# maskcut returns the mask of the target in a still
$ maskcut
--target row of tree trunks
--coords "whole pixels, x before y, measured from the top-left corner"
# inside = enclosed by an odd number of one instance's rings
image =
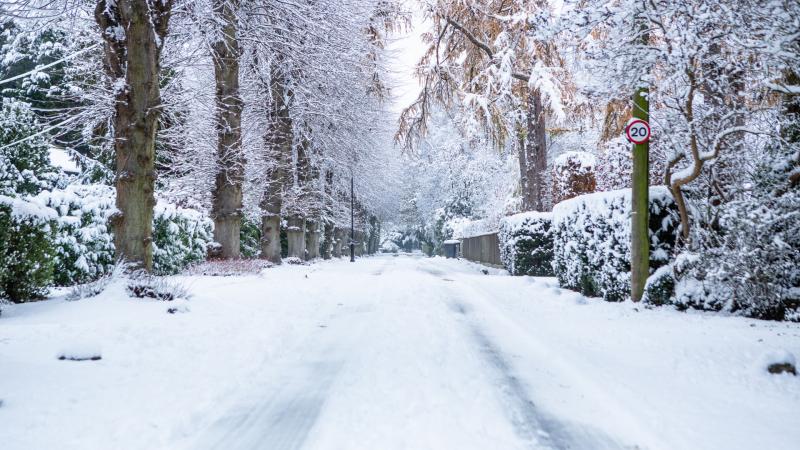
[[[100,0],[95,7],[95,18],[104,39],[104,66],[116,89],[113,120],[113,143],[116,156],[116,207],[118,212],[112,219],[116,252],[119,259],[124,260],[134,269],[152,270],[152,232],[155,178],[155,141],[161,109],[160,86],[160,57],[167,31],[172,8],[172,0]],[[124,35],[116,31],[120,29],[125,30]]]
[[[242,213],[242,188],[244,177],[245,160],[242,148],[241,117],[243,104],[239,90],[239,63],[241,52],[237,36],[238,27],[237,12],[239,8],[239,0],[215,0],[214,9],[215,16],[222,25],[220,37],[211,46],[214,65],[216,92],[217,136],[217,172],[213,194],[211,214],[215,224],[214,233],[215,241],[221,245],[220,257],[228,259],[240,257],[240,233]]]

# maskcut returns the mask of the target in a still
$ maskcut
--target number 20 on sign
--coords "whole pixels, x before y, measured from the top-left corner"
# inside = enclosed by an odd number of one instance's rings
[[[648,122],[640,119],[637,119],[630,122],[626,128],[625,132],[628,140],[636,144],[643,144],[649,141],[651,136],[651,130]]]

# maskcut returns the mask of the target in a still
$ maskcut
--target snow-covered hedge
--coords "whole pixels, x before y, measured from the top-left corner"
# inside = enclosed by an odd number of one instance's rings
[[[595,169],[596,163],[596,159],[594,155],[588,152],[570,151],[557,156],[553,163],[553,201],[556,203],[584,194],[595,192],[596,186]]]
[[[242,220],[240,231],[240,246],[241,256],[244,258],[257,258],[261,252],[261,230],[260,223],[256,220],[245,217]]]
[[[37,121],[29,104],[3,96],[0,106],[0,147],[4,147],[0,151],[0,195],[15,197],[19,195],[35,195],[43,189],[49,189],[55,186],[60,182],[58,172],[49,162],[49,148],[43,135],[39,133],[42,127]]]
[[[58,214],[54,244],[56,252],[55,257],[54,283],[59,286],[67,286],[94,281],[112,270],[115,262],[115,249],[108,219],[116,210],[114,202],[114,190],[111,186],[97,185],[71,185],[63,190],[43,191],[35,199],[38,203],[48,206]]]
[[[115,211],[115,193],[113,187],[100,185],[72,185],[67,188],[41,192],[34,197],[17,198],[0,195],[0,296],[19,302],[45,295],[50,285],[67,286],[94,281],[113,270],[116,256],[109,219]],[[174,274],[191,264],[205,260],[208,246],[213,242],[213,223],[199,211],[177,207],[160,200],[155,208],[153,228],[154,272],[158,274]]]
[[[41,206],[31,201],[0,195],[0,298],[5,297],[14,302],[22,302],[45,295],[52,280],[53,273],[54,251],[52,243],[54,234],[52,225],[55,221],[56,215],[52,209]]]
[[[55,257],[54,284],[61,286],[68,286],[95,280],[112,270],[115,262],[115,251],[112,230],[108,220],[115,211],[115,192],[113,187],[101,185],[72,185],[62,190],[44,191],[33,199],[38,204],[49,207],[57,213],[55,234],[53,245],[56,251]],[[213,240],[213,226],[210,220],[195,210],[180,208],[160,200],[154,209],[153,234],[154,251],[153,256],[154,271],[158,274],[175,274],[188,265],[205,260],[207,247]]]
[[[552,213],[526,212],[503,218],[500,223],[499,234],[501,260],[508,271],[513,275],[553,276],[553,246]]]
[[[616,191],[587,194],[556,204],[553,213],[554,243],[554,271],[563,287],[575,290],[589,296],[600,296],[609,301],[622,301],[630,295],[630,216],[631,190],[625,189]],[[678,232],[678,220],[675,214],[675,203],[665,187],[650,187],[650,265],[652,272],[668,263],[673,252]]]
[[[153,244],[154,248],[153,269],[156,274],[164,275],[177,273],[187,266],[204,261],[206,257],[208,247],[213,241],[213,222],[203,214],[195,210],[180,208],[160,200],[155,207],[154,216]]]

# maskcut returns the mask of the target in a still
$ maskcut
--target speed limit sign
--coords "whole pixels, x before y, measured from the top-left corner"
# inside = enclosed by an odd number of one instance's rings
[[[631,121],[626,128],[626,135],[628,140],[636,144],[644,144],[650,140],[651,132],[648,122],[640,119],[636,119]]]

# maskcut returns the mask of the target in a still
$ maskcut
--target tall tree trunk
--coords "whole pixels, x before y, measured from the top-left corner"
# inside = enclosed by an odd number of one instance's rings
[[[332,197],[333,195],[333,171],[329,170],[325,171],[324,188],[324,195],[323,202],[324,218],[322,219],[324,224],[323,231],[322,258],[327,260],[331,258],[334,244],[334,229]]]
[[[214,0],[214,14],[222,24],[221,36],[212,45],[216,89],[217,141],[217,172],[213,194],[212,216],[215,223],[214,238],[221,246],[221,256],[226,259],[240,257],[240,233],[242,213],[242,189],[245,161],[242,149],[241,123],[242,105],[239,89],[239,61],[241,53],[237,37],[239,0]]]
[[[348,230],[344,228],[339,227],[335,227],[334,232],[334,238],[333,245],[332,256],[336,258],[342,258],[342,249],[346,239]]]
[[[287,218],[287,226],[288,256],[299,258],[305,261],[306,257],[305,225],[306,227],[305,219],[298,215],[294,214]]]
[[[322,248],[322,252],[321,257],[326,260],[331,259],[333,250],[334,242],[334,223],[329,219],[324,221],[323,234]]]
[[[268,126],[265,136],[265,145],[268,157],[274,161],[274,165],[268,175],[267,185],[261,202],[262,226],[261,257],[276,263],[281,263],[280,226],[287,167],[291,158],[292,148],[292,123],[289,115],[288,104],[291,98],[291,92],[285,89],[285,80],[277,70],[273,70],[270,77],[270,89],[272,102],[269,108]]]
[[[545,177],[547,168],[546,123],[540,92],[532,89],[527,98],[527,109],[524,134],[525,138],[520,140],[520,152],[519,156],[523,210],[528,211],[545,211],[545,192],[546,188]]]
[[[306,258],[310,260],[318,258],[320,254],[319,250],[320,246],[320,228],[319,221],[315,218],[308,218],[306,221]]]
[[[112,219],[117,257],[131,264],[133,269],[152,270],[153,257],[152,242],[155,172],[155,140],[161,108],[159,81],[160,55],[167,32],[173,0],[118,0],[114,2],[100,0],[95,7],[95,19],[101,30],[104,41],[104,64],[107,72],[116,82],[113,137],[116,157],[116,206],[118,211]]]

